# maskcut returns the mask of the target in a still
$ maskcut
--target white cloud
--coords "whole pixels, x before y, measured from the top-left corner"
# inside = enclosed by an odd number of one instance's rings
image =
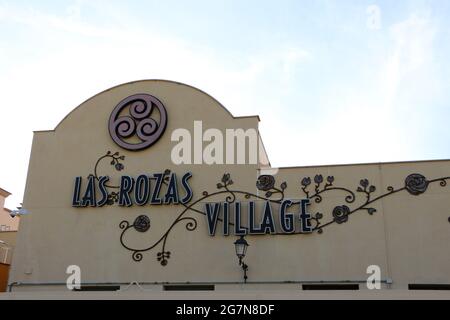
[[[287,165],[307,165],[409,160],[420,160],[421,143],[428,135],[424,132],[427,119],[432,127],[431,115],[432,101],[440,91],[443,84],[439,82],[439,76],[435,71],[433,46],[437,29],[427,12],[419,16],[414,14],[386,29],[387,31],[384,51],[372,61],[368,58],[366,66],[355,65],[355,68],[362,67],[368,76],[339,82],[324,92],[324,96],[319,96],[313,106],[299,106],[303,110],[298,113],[306,115],[315,107],[328,112],[323,112],[313,122],[306,122],[299,118],[296,126],[288,115],[280,115],[275,109],[271,115],[266,114],[266,119],[270,119],[270,123],[262,122],[262,135],[265,140],[271,163],[278,166]],[[279,138],[280,132],[287,143],[280,143]],[[422,128],[417,130],[411,128]]]
[[[428,16],[420,17],[414,14],[405,20],[393,25],[390,29],[390,38],[392,42],[392,50],[390,52],[380,75],[380,81],[385,83],[383,88],[386,93],[386,105],[391,105],[401,85],[401,82],[410,81],[419,81],[424,84],[424,79],[420,79],[421,71],[429,71],[432,63],[433,55],[433,40],[437,29],[432,25]]]

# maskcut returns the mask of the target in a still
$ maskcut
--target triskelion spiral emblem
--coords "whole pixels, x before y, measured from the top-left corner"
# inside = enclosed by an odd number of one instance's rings
[[[162,102],[152,95],[146,94],[135,94],[124,99],[115,107],[110,116],[109,123],[109,132],[114,142],[121,147],[125,149],[135,151],[144,149],[149,147],[159,140],[166,128],[167,124],[167,112]]]

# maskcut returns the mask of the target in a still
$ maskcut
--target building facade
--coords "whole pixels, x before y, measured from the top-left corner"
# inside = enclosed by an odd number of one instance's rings
[[[16,241],[16,237],[19,225],[19,217],[11,217],[11,210],[5,207],[5,201],[7,197],[11,195],[11,193],[1,188],[0,189],[0,292],[4,292],[7,288],[9,271],[13,253]]]
[[[66,284],[71,276],[80,275],[82,290],[116,290],[133,284],[153,291],[172,290],[279,290],[292,291],[322,289],[368,290],[367,281],[382,290],[445,289],[450,283],[450,254],[447,249],[450,238],[450,160],[276,168],[271,167],[259,133],[257,116],[235,117],[215,99],[200,90],[184,84],[158,79],[123,84],[100,93],[86,101],[69,113],[53,131],[35,131],[23,206],[30,213],[22,219],[9,282],[10,291],[67,290]],[[246,254],[239,263],[235,242],[240,239],[248,243]]]

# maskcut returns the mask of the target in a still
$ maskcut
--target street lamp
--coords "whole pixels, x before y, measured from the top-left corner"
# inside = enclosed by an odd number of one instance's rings
[[[239,260],[239,265],[243,267],[242,268],[244,272],[244,283],[246,283],[247,279],[247,274],[248,266],[243,262],[243,258],[244,258],[246,254],[247,248],[249,245],[245,239],[242,235],[239,239],[234,242],[236,254]]]

